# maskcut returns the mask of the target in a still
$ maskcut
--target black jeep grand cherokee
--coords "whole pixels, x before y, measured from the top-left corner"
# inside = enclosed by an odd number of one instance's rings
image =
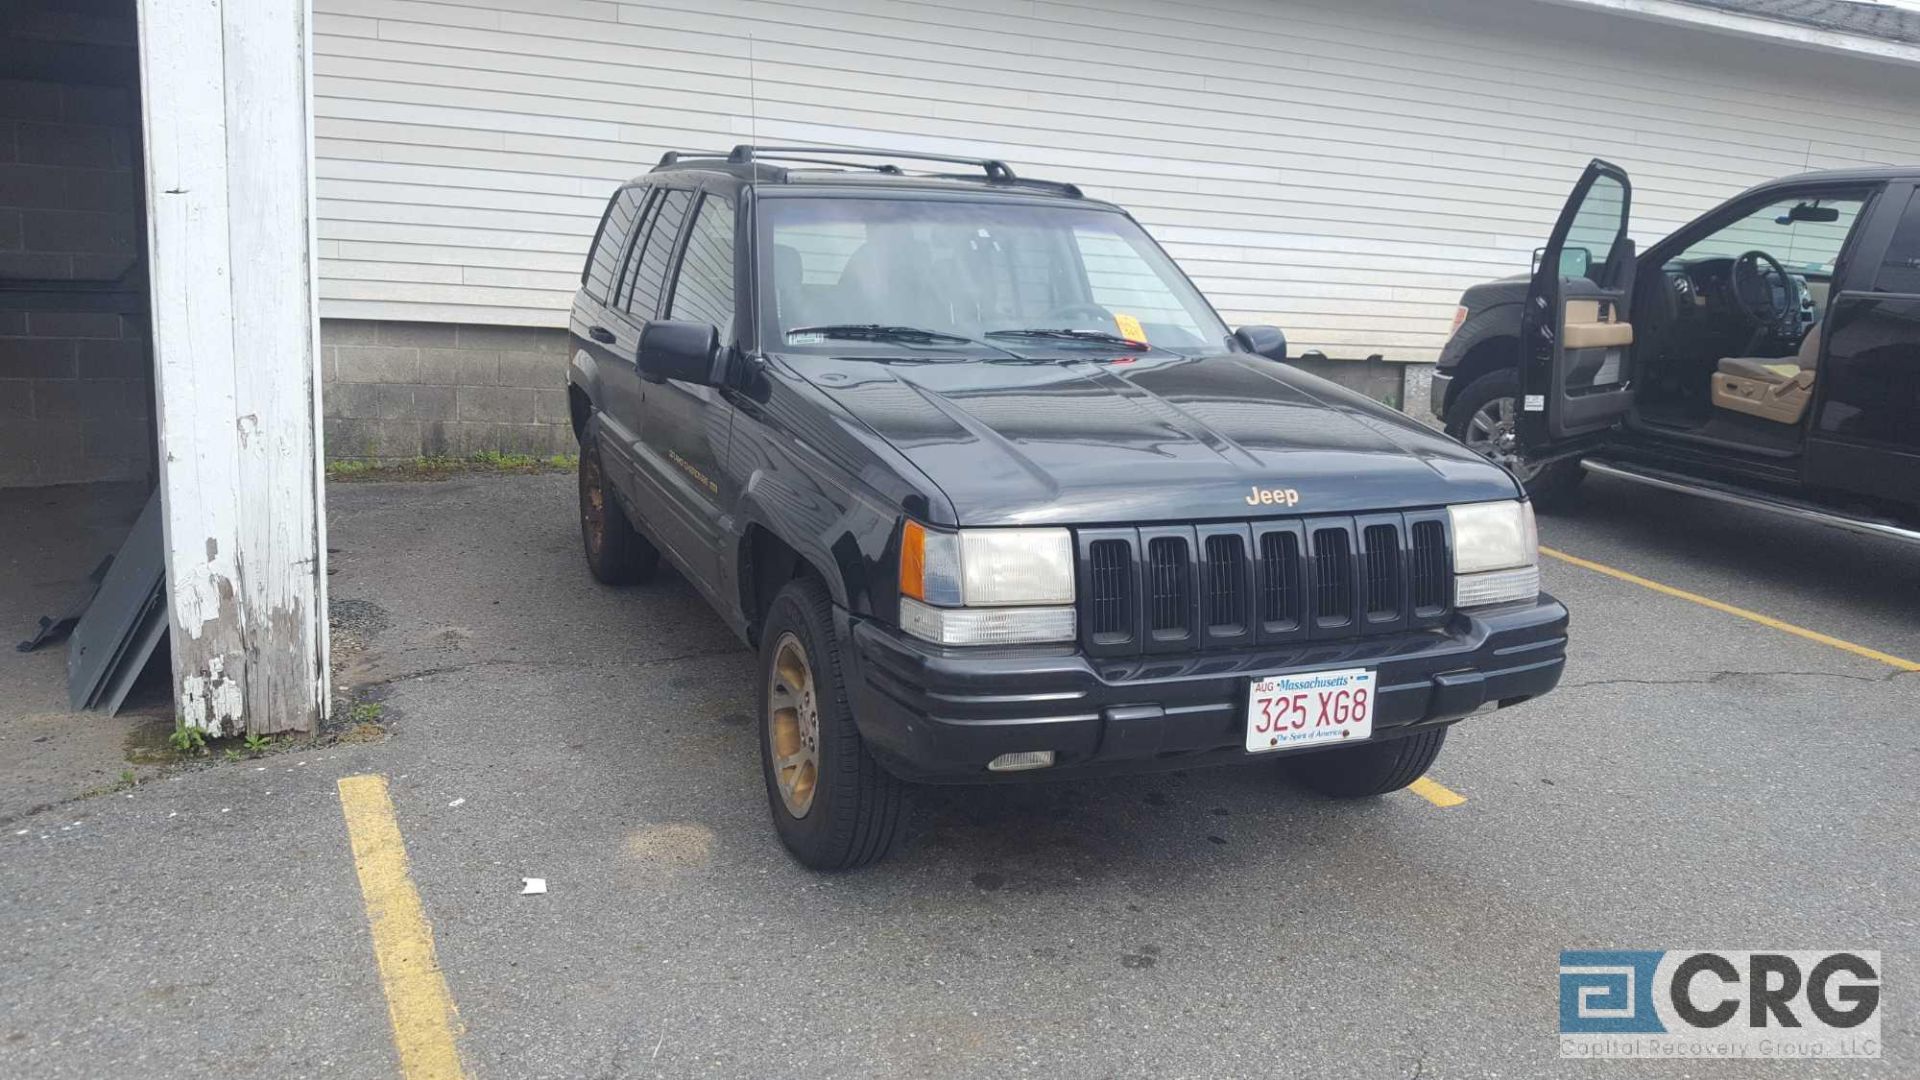
[[[1567,611],[1539,589],[1531,508],[1509,473],[1391,410],[1285,365],[1285,338],[1270,326],[1230,331],[1178,268],[1125,212],[1064,184],[1019,179],[999,161],[743,146],[724,156],[673,153],[610,199],[572,312],[571,413],[581,446],[579,491],[586,560],[602,583],[638,582],[666,555],[760,656],[761,754],[773,819],[784,844],[809,867],[852,867],[884,855],[902,829],[908,783],[1093,775],[1279,758],[1298,781],[1332,796],[1369,796],[1407,786],[1431,765],[1453,720],[1550,691],[1563,670]],[[896,162],[940,161],[965,173],[909,173]]]

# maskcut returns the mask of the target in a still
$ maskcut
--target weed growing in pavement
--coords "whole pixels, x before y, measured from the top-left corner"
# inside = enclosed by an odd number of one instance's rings
[[[249,754],[257,757],[269,749],[273,741],[272,737],[250,732],[244,737],[244,747]]]
[[[204,753],[206,748],[206,737],[200,730],[188,727],[180,727],[168,736],[168,745],[179,754]]]
[[[328,462],[326,469],[327,479],[341,482],[384,480],[440,480],[454,475],[482,473],[532,474],[574,470],[578,464],[578,454],[561,454],[544,457],[534,455],[496,451],[484,451],[464,457],[433,455],[390,461],[347,459]]]

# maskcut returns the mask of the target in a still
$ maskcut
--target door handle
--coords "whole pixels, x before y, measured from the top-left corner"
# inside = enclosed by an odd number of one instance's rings
[[[615,335],[610,331],[598,325],[589,327],[588,336],[594,340],[606,344],[614,344],[616,340]]]

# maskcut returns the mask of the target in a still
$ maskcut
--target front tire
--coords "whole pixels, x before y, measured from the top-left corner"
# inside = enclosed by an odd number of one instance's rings
[[[817,581],[802,578],[789,583],[775,598],[760,632],[760,703],[763,776],[775,829],[786,848],[800,863],[817,870],[847,870],[880,860],[897,845],[908,816],[908,786],[887,772],[867,750],[854,722],[844,680],[842,656],[833,628],[831,598]]]
[[[1296,782],[1329,797],[1348,799],[1376,796],[1405,788],[1427,772],[1440,752],[1448,729],[1440,727],[1385,741],[1302,755],[1285,761],[1286,773]]]
[[[651,578],[656,572],[661,553],[633,527],[607,479],[596,432],[590,429],[582,440],[578,468],[579,509],[584,553],[590,572],[600,583],[616,586],[639,584]]]
[[[1445,432],[1483,456],[1511,470],[1540,509],[1554,509],[1569,504],[1585,474],[1576,460],[1565,459],[1537,466],[1528,462],[1515,433],[1521,393],[1517,371],[1504,368],[1480,376],[1462,389],[1445,415]]]

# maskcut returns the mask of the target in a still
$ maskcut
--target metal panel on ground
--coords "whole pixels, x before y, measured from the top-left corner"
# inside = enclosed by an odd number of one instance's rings
[[[141,629],[158,597],[164,597],[164,538],[158,491],[153,493],[127,537],[90,604],[74,628],[69,643],[68,666],[69,701],[75,710],[92,708],[99,699],[103,688],[114,681],[131,656],[129,642],[142,638]],[[138,659],[142,668],[157,638]]]

